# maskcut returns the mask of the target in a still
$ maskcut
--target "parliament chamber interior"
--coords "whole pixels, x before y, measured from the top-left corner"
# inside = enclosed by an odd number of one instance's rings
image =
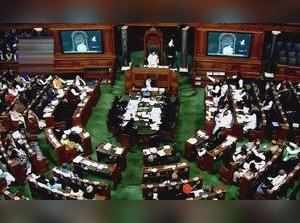
[[[138,23],[116,24],[24,24],[1,24],[0,32],[0,199],[7,200],[195,200],[276,199],[299,200],[300,194],[300,26],[295,24],[256,24]]]

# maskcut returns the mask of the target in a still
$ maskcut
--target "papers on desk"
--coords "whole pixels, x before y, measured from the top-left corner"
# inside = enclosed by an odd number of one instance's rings
[[[225,72],[207,72],[207,76],[225,76]]]
[[[156,168],[151,168],[150,171],[154,173],[155,173],[159,170]]]
[[[81,156],[77,156],[77,157],[73,159],[74,164],[75,163],[79,163],[83,160],[85,159]]]
[[[155,131],[159,131],[159,126],[156,124],[152,124],[151,125],[150,124],[151,130]]]
[[[238,140],[236,139],[238,138],[229,135],[228,137],[227,135],[225,142],[222,143],[222,147],[230,146],[231,145]]]
[[[163,149],[171,149],[171,146],[170,145],[167,145],[163,146]]]
[[[209,138],[206,134],[206,133],[200,130],[197,131],[197,136],[201,137],[202,138]]]
[[[112,144],[108,143],[106,143],[103,147],[104,150],[110,150],[112,148]]]
[[[66,130],[65,129],[64,134],[67,135],[71,134],[71,130],[69,129],[70,130]]]
[[[164,150],[160,150],[156,153],[161,157],[162,157],[166,155],[165,151]]]
[[[83,135],[84,138],[86,138],[90,137],[90,134],[87,132],[86,131]]]
[[[198,140],[195,138],[191,138],[187,140],[188,143],[193,145],[197,143]]]
[[[78,134],[82,133],[83,129],[81,127],[77,126],[76,126],[72,128],[71,127],[71,131],[73,131]]]
[[[154,147],[149,149],[151,153],[157,153],[157,148]]]
[[[54,109],[51,107],[47,107],[44,109],[44,113],[52,113]]]
[[[116,147],[115,150],[115,154],[120,155],[122,155],[124,151],[124,148],[118,147]]]

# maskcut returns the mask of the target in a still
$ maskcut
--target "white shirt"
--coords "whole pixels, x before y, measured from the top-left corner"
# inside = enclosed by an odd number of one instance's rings
[[[149,91],[150,90],[152,89],[151,82],[152,82],[151,79],[147,79],[146,82],[146,87]]]
[[[271,177],[267,178],[271,181],[271,183],[273,186],[272,190],[277,190],[284,182],[287,176],[287,174],[282,174],[284,175],[279,175],[273,178]]]
[[[253,115],[248,115],[244,116],[246,117],[245,123],[246,121],[245,127],[243,127],[247,130],[252,129],[250,130],[256,129],[257,125],[257,117],[255,113],[251,114]]]
[[[148,58],[147,59],[149,68],[150,67],[158,67],[159,63],[159,59],[157,54],[149,54]]]

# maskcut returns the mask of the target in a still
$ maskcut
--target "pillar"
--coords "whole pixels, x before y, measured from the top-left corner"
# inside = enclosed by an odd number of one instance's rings
[[[121,27],[121,39],[122,55],[122,66],[127,66],[125,67],[129,66],[128,51],[128,26],[125,26],[125,25]]]
[[[188,67],[188,49],[187,45],[188,37],[188,31],[190,27],[188,26],[184,27],[183,27],[181,31],[182,33],[181,51],[181,65],[180,70],[182,71],[186,71],[187,73]]]
[[[278,31],[272,31],[272,41],[270,53],[268,66],[267,71],[268,72],[269,72],[273,73],[273,69],[274,61],[273,63],[275,49],[276,45],[277,36],[282,32]]]

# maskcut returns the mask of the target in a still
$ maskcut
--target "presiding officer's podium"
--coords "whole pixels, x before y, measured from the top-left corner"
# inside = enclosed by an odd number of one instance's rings
[[[155,87],[161,88],[165,88],[167,92],[171,95],[177,95],[178,87],[178,85],[176,73],[168,68],[133,68],[129,70],[128,70],[125,75],[125,84],[126,92],[130,94],[132,90],[138,88],[142,89],[141,88],[145,87],[145,83],[146,79],[150,78],[155,83]]]

